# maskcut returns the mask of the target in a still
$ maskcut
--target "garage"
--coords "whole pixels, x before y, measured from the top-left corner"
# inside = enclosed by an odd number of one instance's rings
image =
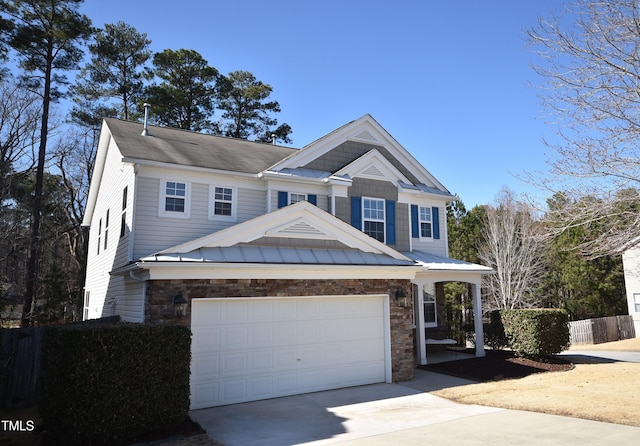
[[[389,301],[387,295],[338,296],[193,299],[191,311],[192,346],[191,387],[191,407],[195,409],[366,384],[391,381],[391,356],[389,338]]]

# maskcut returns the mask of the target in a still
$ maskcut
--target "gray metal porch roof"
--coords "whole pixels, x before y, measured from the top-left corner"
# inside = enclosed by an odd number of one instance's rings
[[[420,265],[430,270],[441,270],[467,272],[478,272],[486,274],[489,274],[493,272],[492,268],[486,266],[463,261],[422,251],[413,251],[409,252],[402,252],[405,256],[415,261]]]
[[[363,252],[358,250],[340,249],[275,247],[237,245],[229,247],[204,247],[185,253],[165,253],[155,254],[142,258],[142,262],[190,262],[213,263],[247,263],[270,264],[305,264],[328,265],[355,265],[378,266],[416,266],[415,262],[399,259],[395,259],[387,255]]]

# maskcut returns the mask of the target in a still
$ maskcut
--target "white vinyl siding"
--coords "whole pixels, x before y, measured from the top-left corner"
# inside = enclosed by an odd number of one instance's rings
[[[411,239],[412,250],[422,251],[444,256],[448,256],[447,239],[446,214],[446,208],[442,206],[439,206],[439,218],[440,238],[438,239],[421,237]],[[421,204],[420,207],[432,207],[436,205],[426,206]],[[433,220],[432,222],[431,228],[433,236]],[[410,223],[410,215],[408,215]]]
[[[89,250],[87,260],[87,270],[85,284],[85,293],[89,293],[88,305],[84,310],[84,316],[89,319],[111,315],[111,308],[105,303],[113,300],[117,301],[119,297],[119,290],[110,283],[110,273],[113,269],[128,263],[128,243],[130,239],[130,234],[128,230],[123,237],[119,237],[120,233],[120,210],[123,205],[123,191],[126,187],[129,191],[133,190],[134,178],[134,170],[132,165],[120,162],[122,157],[112,140],[105,161],[105,170],[108,174],[103,175],[100,186],[100,193],[97,198],[89,231]],[[133,194],[128,193],[127,200],[127,207],[131,206]],[[131,225],[131,218],[129,214],[125,218],[125,224]],[[107,213],[109,214],[109,224],[106,223]]]
[[[626,291],[628,306],[628,314],[633,316],[636,336],[640,336],[640,251],[640,247],[637,246],[624,252],[622,256]]]
[[[169,220],[158,216],[158,207],[161,179],[152,177],[140,176],[138,180],[136,203],[135,244],[132,257],[136,259],[167,248],[204,236],[236,224],[264,214],[266,210],[266,195],[263,189],[257,189],[261,184],[256,181],[256,189],[236,187],[232,188],[237,195],[237,207],[235,219],[212,219],[210,202],[212,183],[205,183],[197,181],[190,181],[191,186],[190,191],[191,201],[190,218]]]

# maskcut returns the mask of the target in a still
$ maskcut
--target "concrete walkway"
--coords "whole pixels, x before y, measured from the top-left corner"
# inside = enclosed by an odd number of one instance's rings
[[[499,409],[473,405],[463,405],[431,395],[429,391],[473,383],[466,380],[417,369],[415,379],[401,384],[377,384],[191,411],[191,418],[202,426],[209,435],[227,446],[246,445],[276,446],[305,444],[310,445],[423,445],[427,444],[466,445],[572,445],[635,444],[640,436],[640,428],[528,412]]]
[[[588,346],[585,346],[585,350],[575,348],[562,352],[560,355],[576,365],[581,363],[585,364],[604,363],[617,362],[640,362],[640,352],[622,351],[612,351],[588,350]]]

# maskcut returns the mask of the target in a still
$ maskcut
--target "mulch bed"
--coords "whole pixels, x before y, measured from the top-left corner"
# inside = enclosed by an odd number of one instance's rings
[[[561,358],[554,356],[539,360],[517,357],[512,351],[494,350],[486,350],[486,356],[432,364],[417,367],[423,369],[455,376],[479,382],[496,381],[496,380],[521,378],[535,373],[568,371],[574,368],[573,364]]]

